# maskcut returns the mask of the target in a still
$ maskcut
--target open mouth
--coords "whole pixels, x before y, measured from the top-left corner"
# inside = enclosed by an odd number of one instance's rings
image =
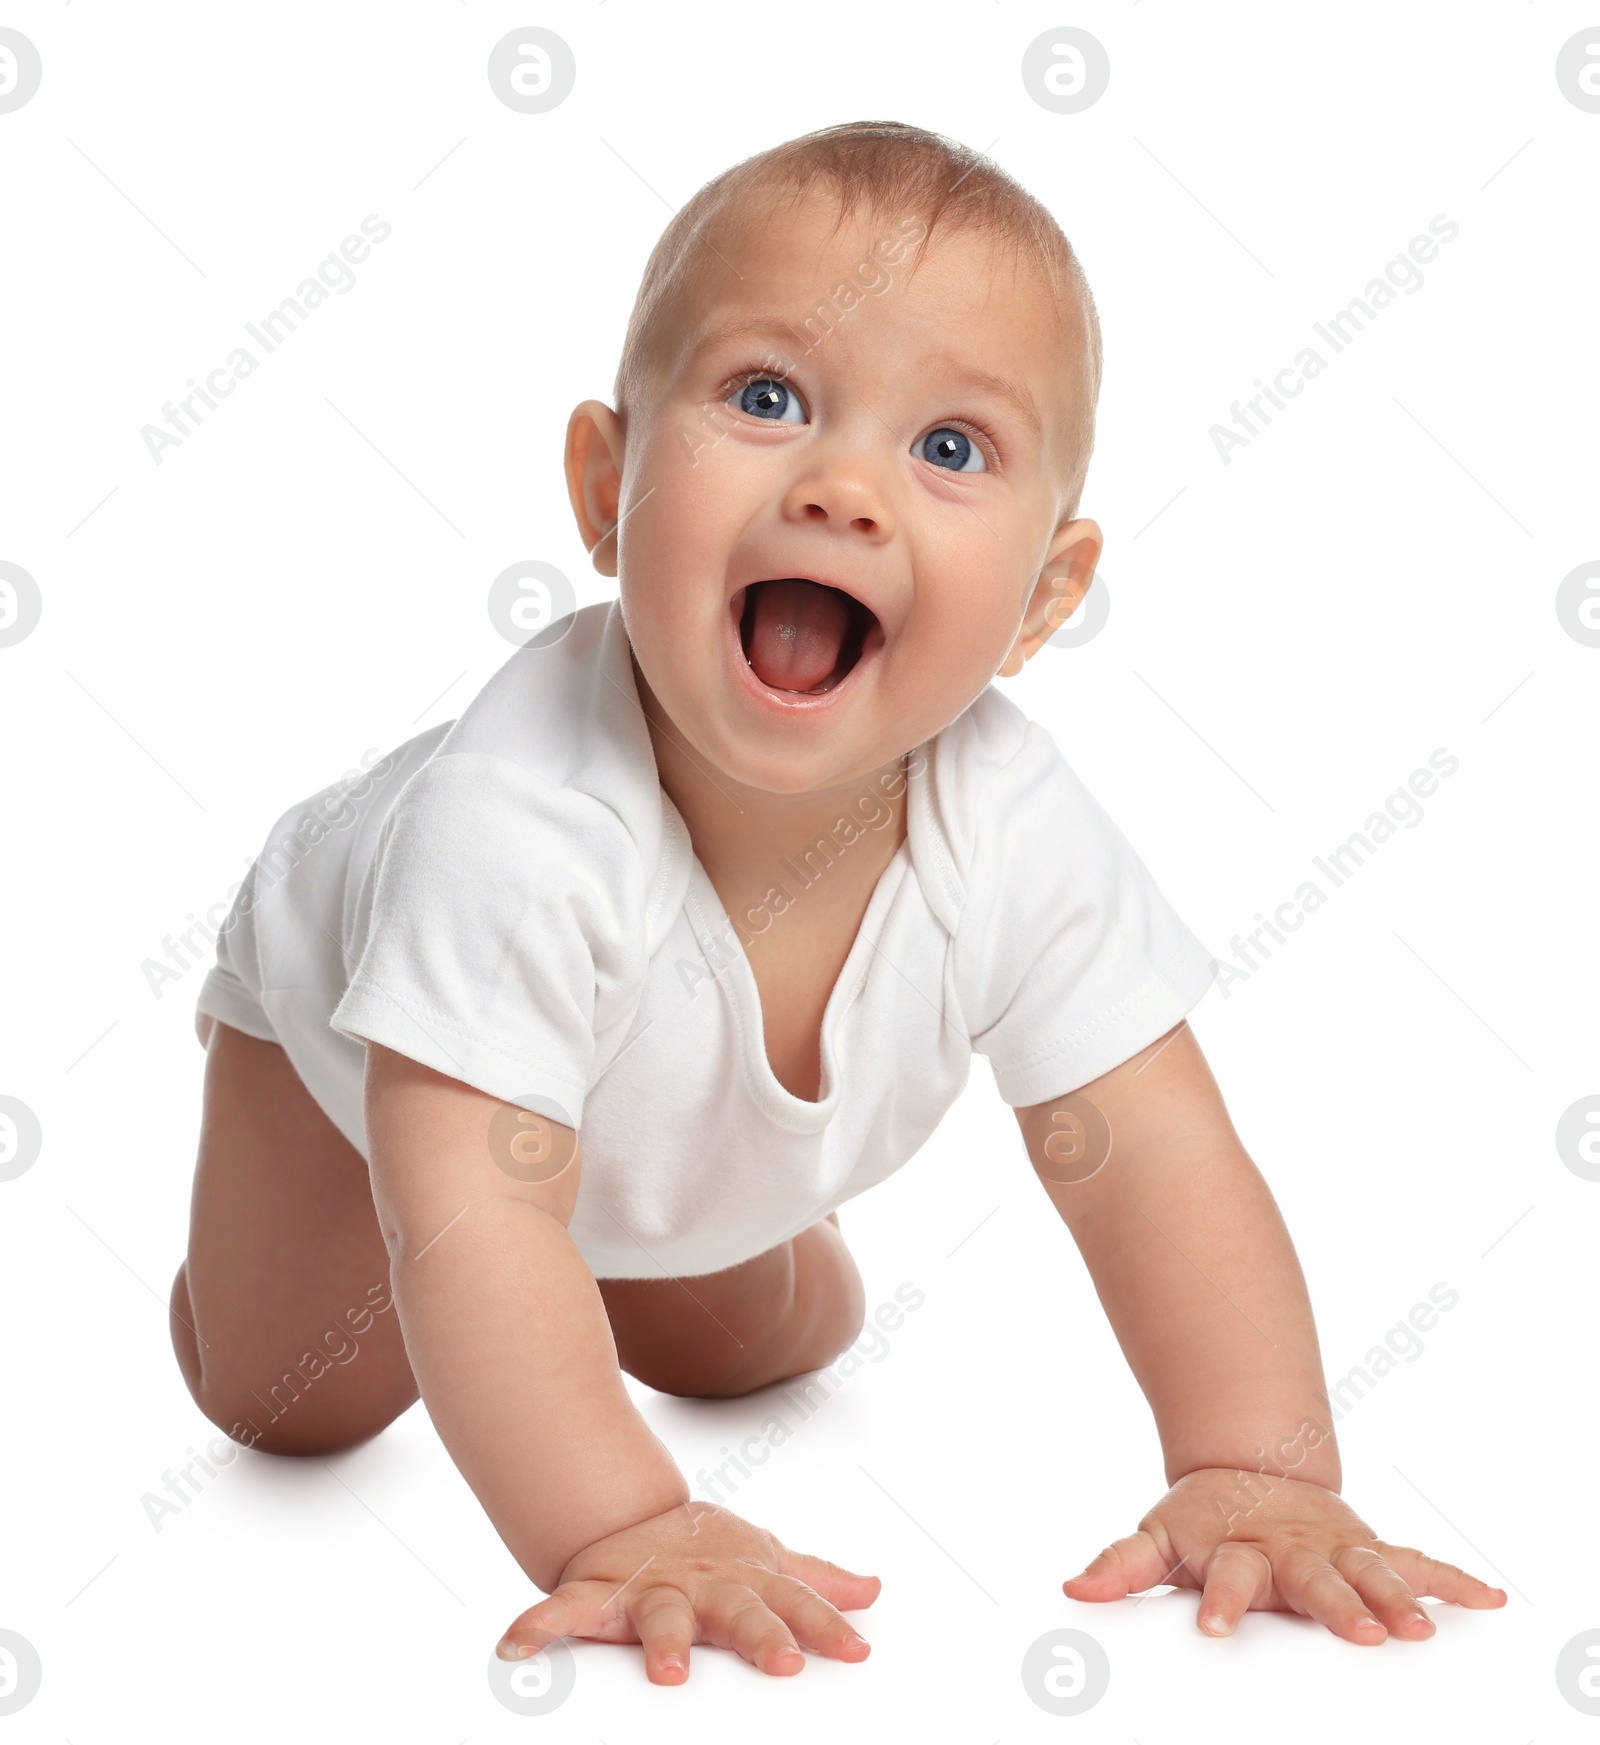
[[[867,607],[843,590],[803,578],[777,578],[748,585],[730,604],[736,616],[744,659],[757,679],[773,691],[795,695],[822,695],[836,688],[859,663],[873,633],[879,631],[878,619]],[[881,631],[872,642],[881,641]]]

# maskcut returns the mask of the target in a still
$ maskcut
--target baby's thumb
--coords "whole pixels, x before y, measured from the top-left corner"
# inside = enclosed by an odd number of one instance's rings
[[[1081,1574],[1068,1579],[1062,1586],[1071,1598],[1099,1601],[1122,1598],[1131,1593],[1140,1592],[1169,1580],[1173,1571],[1164,1569],[1162,1555],[1151,1534],[1143,1529],[1116,1541],[1092,1560]]]
[[[596,1628],[606,1599],[612,1591],[610,1583],[594,1581],[565,1583],[559,1586],[548,1597],[522,1612],[506,1631],[496,1648],[500,1659],[513,1659],[537,1653],[551,1642],[565,1636]]]

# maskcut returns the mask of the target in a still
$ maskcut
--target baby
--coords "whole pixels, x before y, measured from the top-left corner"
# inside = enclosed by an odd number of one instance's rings
[[[1492,1608],[1504,1592],[1371,1531],[1347,1504],[1304,1278],[1271,1194],[1242,1146],[1185,1017],[1212,981],[1212,959],[1054,746],[990,681],[1018,673],[1085,597],[1103,540],[1079,511],[1101,369],[1097,317],[1080,266],[1050,213],[986,159],[917,127],[861,122],[795,139],[717,176],[673,219],[650,259],[623,346],[613,408],[585,400],[568,422],[565,474],[581,538],[621,599],[564,614],[530,637],[461,714],[279,820],[223,928],[196,1022],[209,1058],[188,1252],[171,1294],[176,1356],[200,1409],[236,1441],[278,1454],[326,1453],[370,1438],[421,1396],[450,1454],[542,1599],[514,1620],[498,1651],[511,1660],[568,1635],[642,1644],[651,1681],[682,1682],[694,1641],[733,1649],[769,1674],[798,1672],[806,1649],[854,1661],[869,1651],[844,1614],[871,1605],[881,1586],[699,1500],[629,1399],[621,1373],[678,1396],[737,1397],[831,1363],[861,1332],[866,1298],[835,1210],[915,1154],[985,1054],[1048,1199],[1073,1235],[1159,1428],[1169,1490],[1063,1590],[1099,1602],[1165,1583],[1200,1590],[1199,1628],[1226,1636],[1248,1608],[1299,1611],[1354,1644],[1432,1635],[1416,1595]],[[332,1326],[336,1363],[307,1347]]]

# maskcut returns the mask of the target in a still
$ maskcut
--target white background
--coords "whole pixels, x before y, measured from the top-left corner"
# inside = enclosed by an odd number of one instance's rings
[[[1062,1624],[1092,1632],[1111,1656],[1111,1689],[1073,1734],[1091,1740],[1414,1732],[1477,1741],[1592,1737],[1553,1678],[1560,1646],[1600,1622],[1593,1526],[1594,1243],[1600,1188],[1562,1166],[1553,1139],[1560,1113],[1599,1088],[1592,908],[1599,655],[1562,631],[1554,590],[1597,550],[1594,331],[1599,123],[1557,90],[1556,51],[1600,9],[1551,1],[1322,8],[948,3],[815,9],[466,4],[126,7],[83,0],[6,9],[44,58],[39,94],[1,121],[0,553],[39,582],[41,625],[0,657],[4,798],[0,1083],[43,1123],[40,1162],[0,1190],[0,1315],[7,1330],[0,1619],[43,1655],[44,1687],[6,1737],[91,1742],[158,1725],[168,1737],[448,1740],[521,1737],[484,1673],[499,1630],[534,1597],[417,1407],[371,1444],[325,1463],[243,1454],[157,1533],[140,1500],[210,1435],[172,1360],[164,1300],[184,1248],[203,1056],[190,1029],[198,969],[155,999],[139,966],[229,887],[277,812],[380,749],[455,714],[509,652],[484,611],[489,580],[523,557],[560,565],[587,603],[612,586],[588,571],[559,473],[568,410],[608,389],[639,272],[670,211],[729,162],[803,131],[860,117],[915,121],[987,150],[1055,211],[1084,260],[1103,320],[1107,368],[1085,510],[1105,527],[1109,626],[1080,650],[1046,650],[1012,683],[1219,958],[1442,746],[1461,767],[1258,973],[1201,1004],[1191,1022],[1296,1238],[1336,1379],[1444,1280],[1461,1299],[1339,1424],[1347,1497],[1381,1535],[1461,1564],[1511,1592],[1500,1613],[1434,1606],[1435,1639],[1358,1649],[1299,1618],[1252,1613],[1227,1642],[1198,1635],[1193,1593],[1081,1606],[1059,1586],[1164,1491],[1155,1427],[984,1067],[921,1156],[841,1215],[873,1308],[909,1279],[927,1302],[729,1502],[791,1544],[883,1577],[867,1662],[766,1679],[728,1652],[697,1647],[686,1688],[649,1687],[637,1649],[577,1643],[578,1685],[542,1736],[576,1741],[753,1726],[765,1737],[1057,1738],[1019,1677],[1027,1645]],[[375,211],[394,234],[191,438],[154,465],[139,433]],[[1442,212],[1461,233],[1259,438],[1222,465],[1207,432]],[[485,79],[490,46],[529,21],[558,30],[578,57],[576,90],[548,115],[514,114]],[[1093,31],[1111,57],[1109,91],[1081,115],[1050,114],[1022,89],[1025,46],[1063,22]],[[689,1475],[756,1428],[773,1401],[684,1402],[633,1390]]]

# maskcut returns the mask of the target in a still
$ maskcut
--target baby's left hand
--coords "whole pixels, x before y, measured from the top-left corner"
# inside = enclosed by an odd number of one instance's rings
[[[1436,1630],[1416,1601],[1418,1592],[1476,1609],[1504,1606],[1507,1594],[1452,1565],[1437,1561],[1412,1548],[1380,1542],[1337,1493],[1308,1482],[1225,1469],[1201,1469],[1183,1476],[1141,1520],[1138,1532],[1116,1541],[1062,1587],[1072,1599],[1107,1602],[1163,1583],[1202,1590],[1197,1623],[1208,1635],[1228,1635],[1246,1610],[1290,1610],[1312,1618],[1352,1644],[1377,1645],[1390,1636],[1420,1641]],[[1261,1500],[1252,1503],[1240,1485],[1246,1477]]]

